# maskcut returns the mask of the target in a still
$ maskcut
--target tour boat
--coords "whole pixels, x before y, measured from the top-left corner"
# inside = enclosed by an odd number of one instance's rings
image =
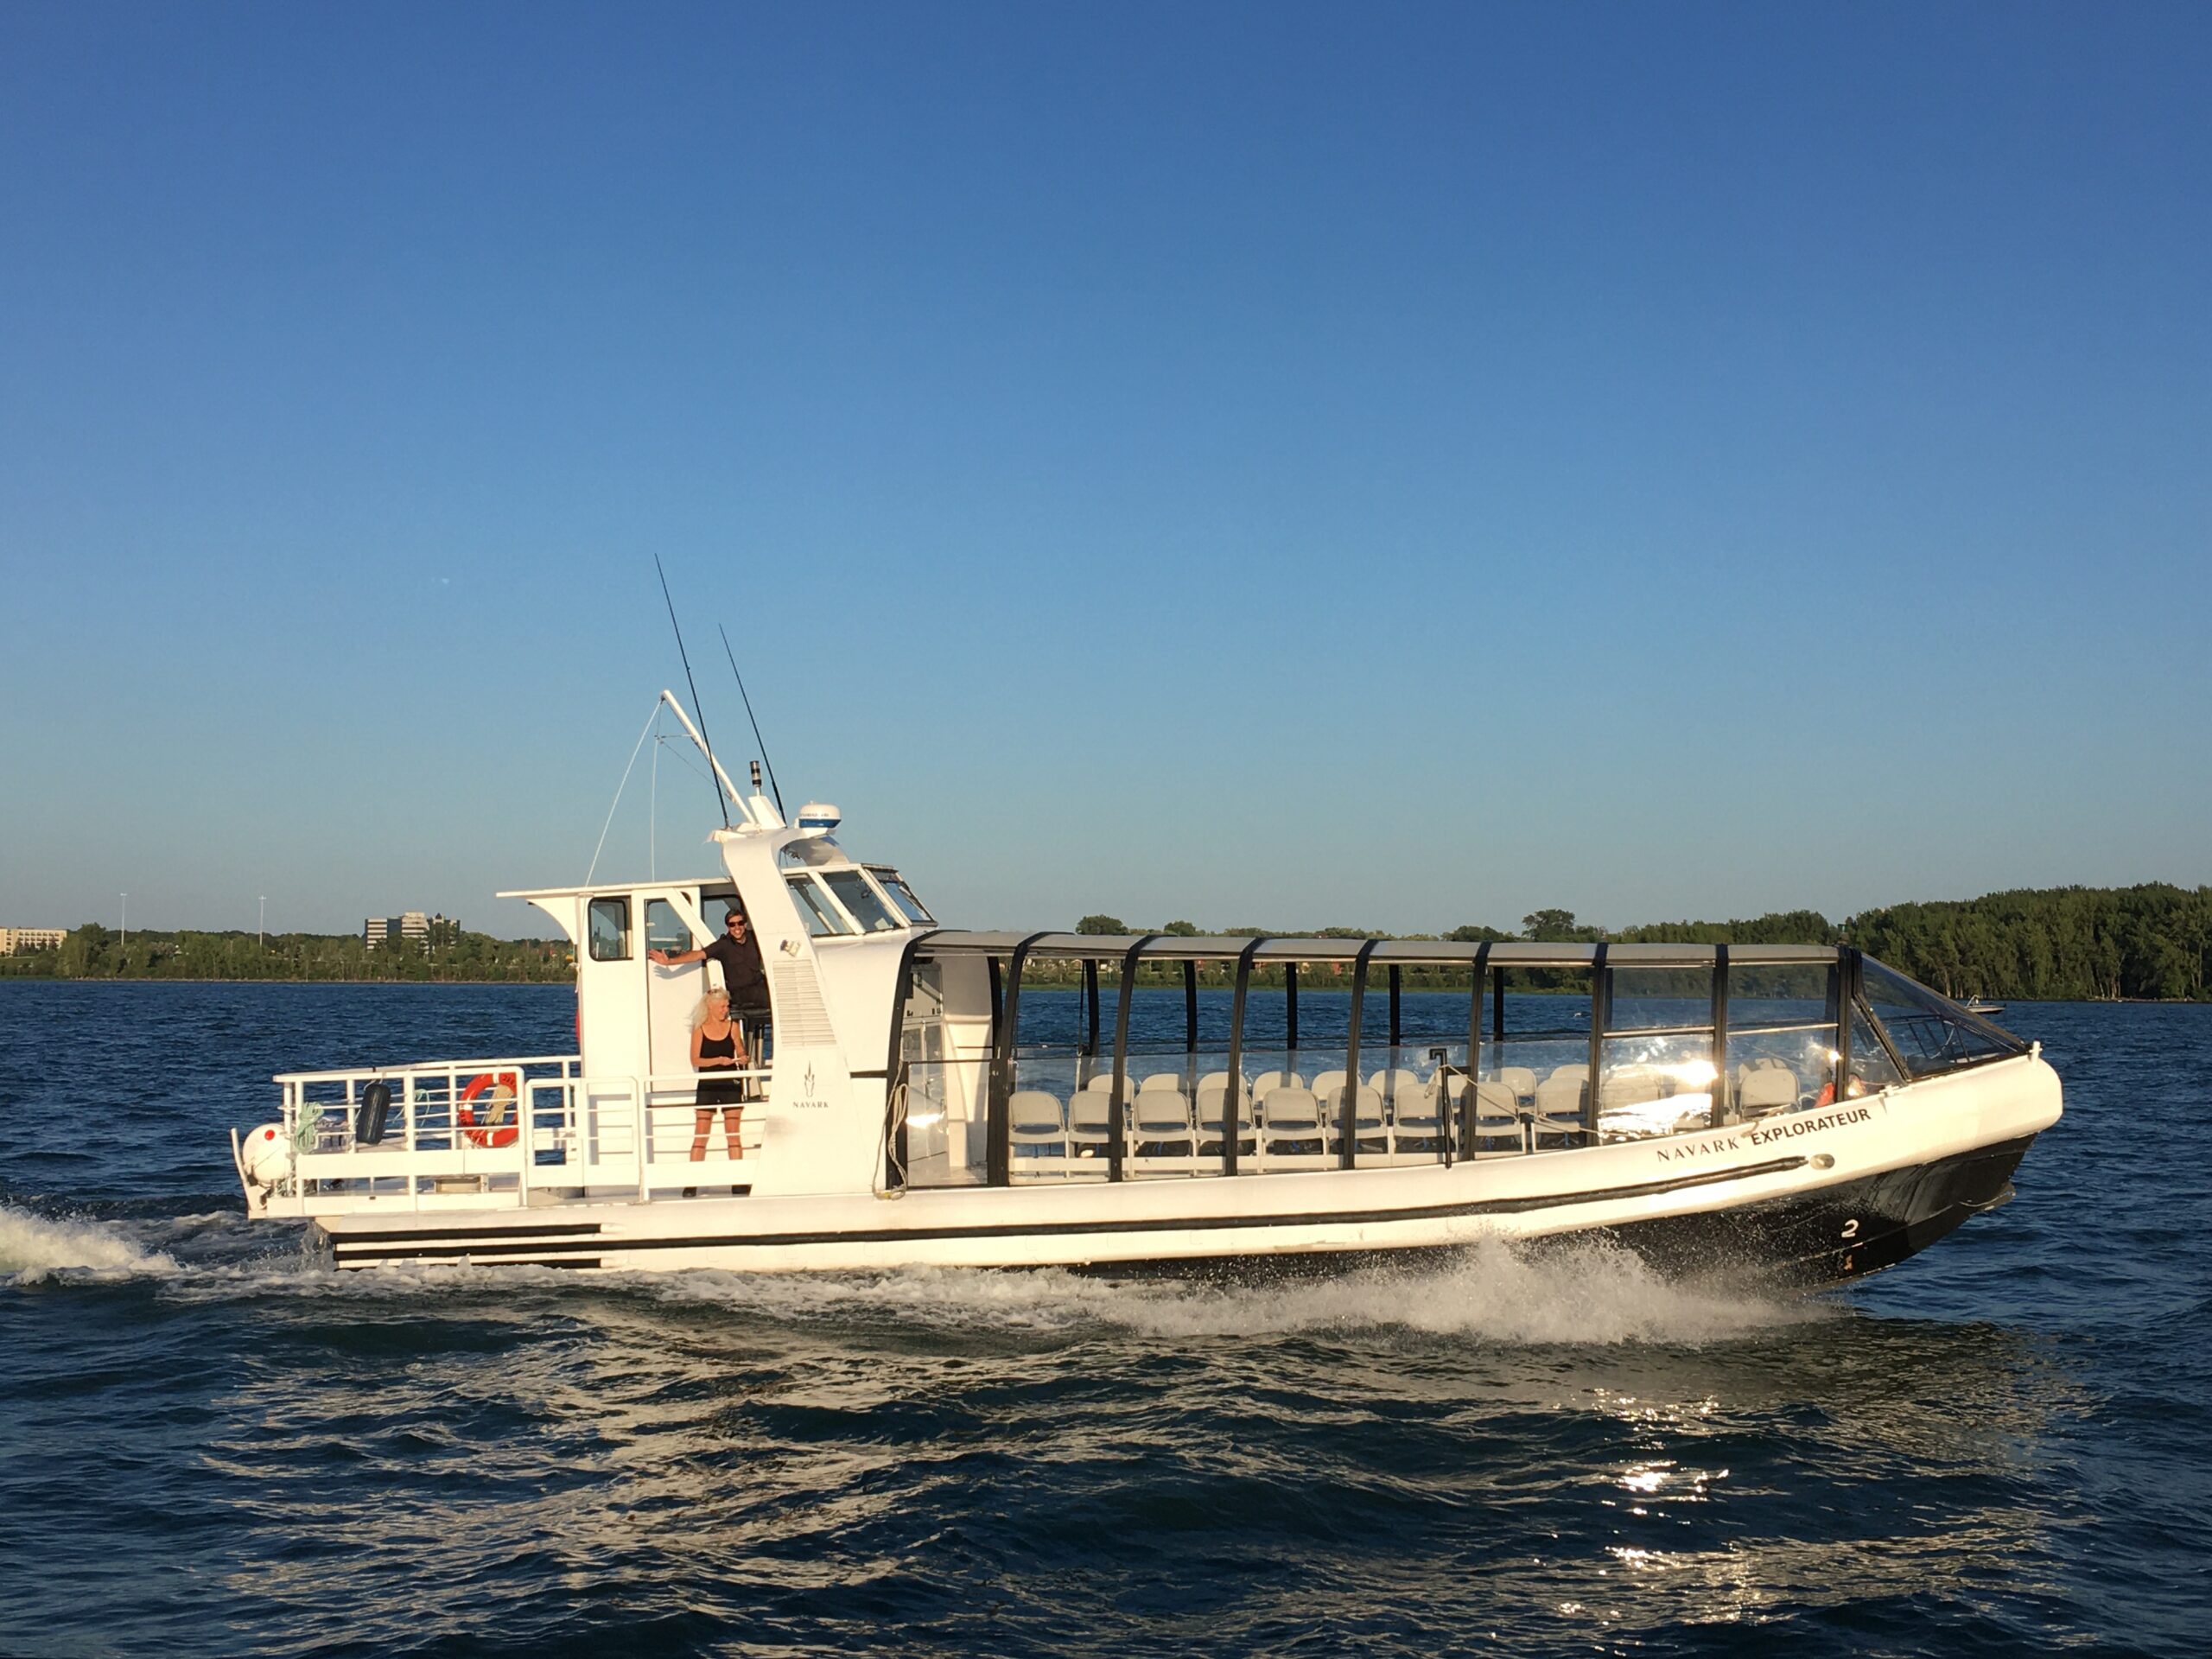
[[[520,892],[575,945],[577,1051],[281,1074],[278,1118],[231,1141],[250,1216],[311,1220],[341,1268],[445,1262],[597,1269],[878,1270],[919,1266],[1204,1272],[1420,1259],[1484,1240],[1603,1234],[1673,1268],[1815,1284],[1847,1280],[1893,1264],[2012,1196],[2011,1176],[2033,1138],[2061,1116],[2060,1080],[2031,1045],[1848,947],[1027,933],[942,929],[893,866],[848,853],[836,809],[810,803],[789,823],[758,786],[741,793],[709,754],[737,818],[709,836],[719,868],[697,876]],[[734,1157],[718,1106],[701,1154],[689,1033],[711,964],[655,963],[713,941],[733,900],[747,913],[764,963],[772,1018],[742,1074],[752,1091]]]

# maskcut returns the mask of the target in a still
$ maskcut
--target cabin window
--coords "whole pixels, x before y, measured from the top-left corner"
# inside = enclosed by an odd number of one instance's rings
[[[1580,1145],[1590,1104],[1591,971],[1586,967],[1567,965],[1543,967],[1506,965],[1493,968],[1488,1039],[1483,1051],[1481,1082],[1496,1086],[1485,1093],[1498,1112],[1519,1112],[1529,1125],[1529,1143],[1540,1151]]]
[[[1863,1006],[1853,1006],[1850,1070],[1853,1084],[1848,1092],[1853,1095],[1873,1093],[1904,1081],[1874,1030]]]
[[[1710,1030],[1713,1018],[1713,973],[1707,966],[1652,967],[1631,965],[1608,969],[1607,1033]]]
[[[591,957],[600,962],[628,960],[632,955],[630,932],[630,900],[626,897],[594,899],[588,907],[588,943]]]
[[[1863,962],[1863,987],[1867,1001],[1914,1078],[1923,1077],[1975,1063],[2024,1052],[2023,1046],[1930,990],[1868,958]]]
[[[905,925],[859,870],[839,869],[823,872],[823,877],[838,899],[867,932],[898,930]]]
[[[786,877],[787,883],[806,923],[810,937],[820,938],[849,933],[850,930],[810,876],[801,874]]]
[[[915,961],[899,1029],[899,1087],[893,1097],[893,1140],[887,1150],[894,1181],[918,1187],[982,1185],[986,1179],[985,1107],[991,1075],[999,963],[964,955],[941,963],[925,957]]]
[[[1734,1116],[1751,1118],[1813,1105],[1834,1082],[1836,1024],[1833,996],[1837,965],[1833,959],[1769,963],[1731,962],[1728,990],[1729,1038],[1726,1061],[1730,1071],[1728,1092]]]
[[[679,953],[694,948],[694,943],[689,929],[670,901],[658,898],[647,899],[645,906],[646,948]]]
[[[1459,963],[1382,962],[1371,964],[1363,1016],[1362,1065],[1370,1084],[1384,1095],[1394,1126],[1425,1103],[1412,1096],[1452,1090],[1454,1097],[1465,1089],[1465,1080],[1438,1082],[1437,1069],[1446,1065],[1463,1073],[1467,1061],[1469,995],[1466,964]]]
[[[1600,1134],[1605,1139],[1640,1137],[1667,1133],[1713,1122],[1713,1088],[1719,1071],[1713,1055],[1713,971],[1706,966],[1656,967],[1631,966],[1607,969],[1605,1030],[1601,1039],[1598,1106]]]
[[[869,871],[912,925],[920,926],[934,926],[934,919],[895,870],[871,866]]]

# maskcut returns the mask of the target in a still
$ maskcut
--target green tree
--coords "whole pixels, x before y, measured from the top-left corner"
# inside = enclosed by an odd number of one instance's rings
[[[1548,943],[1594,943],[1603,936],[1599,930],[1578,924],[1573,912],[1563,909],[1546,908],[1532,912],[1522,918],[1526,938],[1532,941]]]

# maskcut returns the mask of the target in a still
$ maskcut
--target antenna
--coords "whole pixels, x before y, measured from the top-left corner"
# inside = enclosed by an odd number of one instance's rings
[[[727,637],[726,628],[718,623],[718,626],[733,674],[735,679],[765,764],[779,817],[785,816],[779,790],[777,785],[772,762],[768,758],[757,721],[753,715],[744,685]],[[758,777],[754,780],[757,791]]]
[[[705,735],[703,710],[697,696],[683,641],[680,629],[661,563],[657,553],[653,556],[679,650],[679,657],[685,670],[687,683],[691,694],[694,709],[699,711],[702,747],[707,749],[710,764],[713,760],[710,743]],[[719,776],[719,768],[709,765],[713,774],[718,805],[725,829],[730,828],[727,805]]]

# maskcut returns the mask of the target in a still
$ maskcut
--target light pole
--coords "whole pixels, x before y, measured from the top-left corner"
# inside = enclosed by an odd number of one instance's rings
[[[127,892],[118,894],[122,902],[121,912],[121,944],[127,947],[128,938],[127,919]]]
[[[260,895],[258,901],[260,908],[257,924],[257,949],[263,948],[264,938],[265,931],[265,895]]]

